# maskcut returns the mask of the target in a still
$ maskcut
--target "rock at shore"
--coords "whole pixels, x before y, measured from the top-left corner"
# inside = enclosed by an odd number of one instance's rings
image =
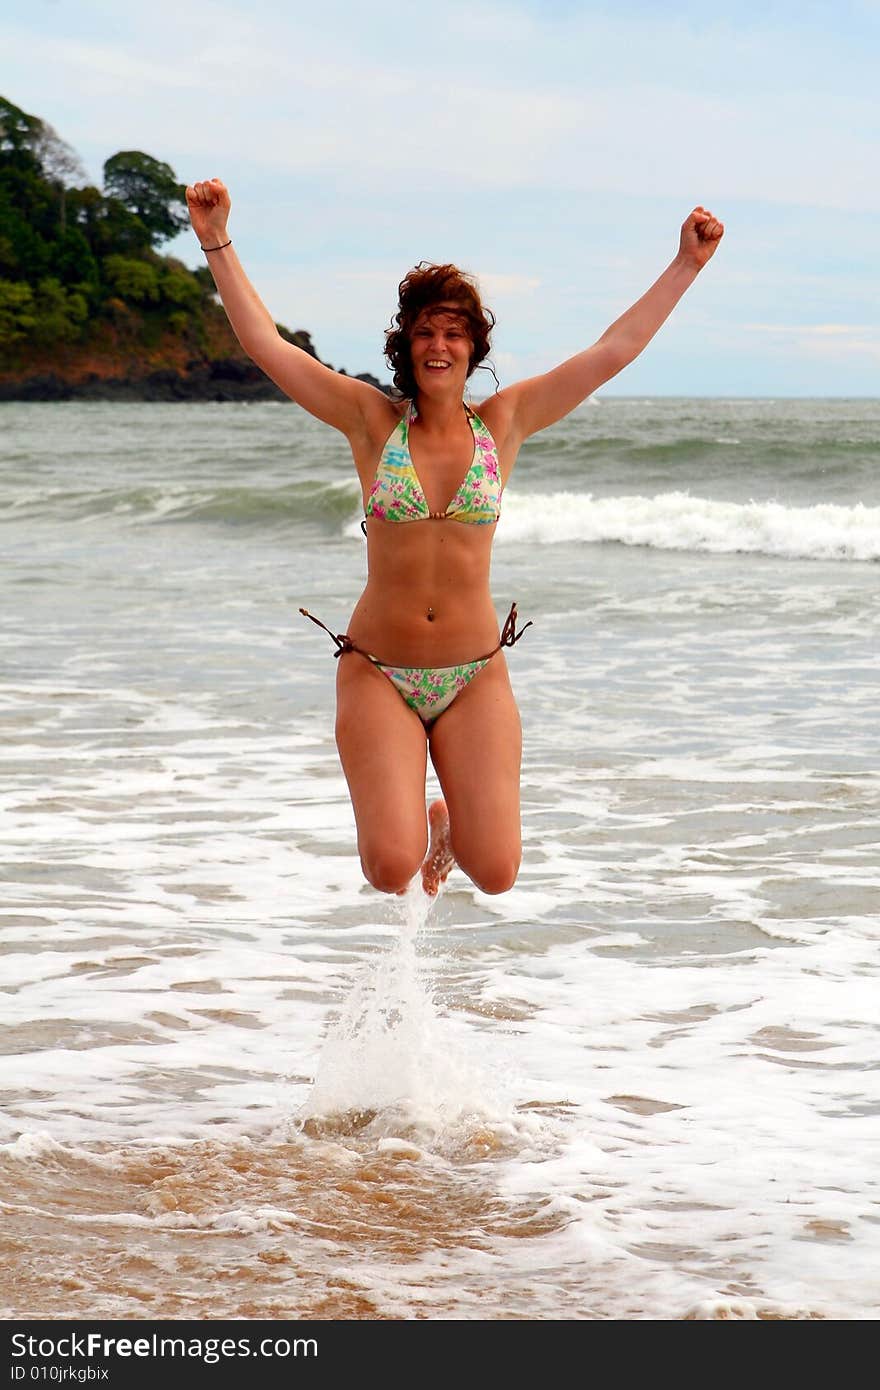
[[[71,375],[49,369],[11,380],[0,379],[0,401],[66,401],[73,400],[162,402],[175,401],[285,401],[290,398],[255,365],[247,360],[223,358],[207,362],[192,362],[182,369],[174,367],[162,367],[140,374],[87,371]],[[387,387],[371,374],[363,373],[358,378],[386,392]]]

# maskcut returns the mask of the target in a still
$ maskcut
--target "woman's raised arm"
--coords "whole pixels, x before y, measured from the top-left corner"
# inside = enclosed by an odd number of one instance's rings
[[[501,393],[507,398],[515,433],[524,439],[558,421],[636,358],[652,339],[715,250],[723,233],[723,224],[704,208],[698,206],[682,225],[679,253],[650,289],[628,310],[608,328],[595,344],[545,374],[516,383]]]
[[[203,248],[228,319],[243,350],[287,395],[314,416],[352,437],[367,429],[367,416],[380,404],[387,410],[386,397],[368,384],[335,372],[280,336],[271,315],[250,282],[229,239],[227,224],[231,201],[227,187],[215,178],[186,187],[186,197],[192,226]]]

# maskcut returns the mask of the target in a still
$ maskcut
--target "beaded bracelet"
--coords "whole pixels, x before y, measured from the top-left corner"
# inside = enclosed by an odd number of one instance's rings
[[[223,249],[227,246],[231,244],[231,239],[224,243],[212,248],[200,247],[206,253],[207,253]]]

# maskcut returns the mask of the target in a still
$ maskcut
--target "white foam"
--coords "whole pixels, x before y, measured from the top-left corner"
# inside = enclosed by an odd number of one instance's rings
[[[314,1086],[299,1113],[301,1120],[364,1111],[381,1112],[380,1131],[414,1130],[433,1138],[475,1118],[503,1113],[504,1103],[485,1066],[475,1058],[468,1029],[444,1012],[437,999],[417,945],[430,919],[431,905],[416,883],[399,903],[402,928],[386,949],[364,969],[348,993],[341,1013],[324,1040]]]
[[[590,493],[562,492],[529,494],[511,489],[497,532],[500,542],[579,543],[614,543],[668,550],[763,554],[788,558],[871,561],[880,558],[880,507],[825,505],[794,507],[775,502],[737,503],[711,500],[681,492],[662,493],[652,497],[633,495],[594,498]]]

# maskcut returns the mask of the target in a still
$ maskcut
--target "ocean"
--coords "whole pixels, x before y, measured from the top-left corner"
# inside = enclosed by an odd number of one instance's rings
[[[301,604],[343,632],[365,574],[358,491],[345,441],[289,404],[7,404],[0,407],[0,815],[3,862],[0,907],[0,1253],[2,1318],[641,1319],[876,1318],[880,1301],[880,1072],[880,738],[879,725],[880,400],[641,399],[603,396],[526,445],[506,494],[495,549],[492,590],[502,619],[513,599],[533,626],[507,658],[524,722],[522,873],[511,893],[488,898],[455,870],[438,900],[384,898],[363,882],[333,732],[333,647],[297,610]]]

